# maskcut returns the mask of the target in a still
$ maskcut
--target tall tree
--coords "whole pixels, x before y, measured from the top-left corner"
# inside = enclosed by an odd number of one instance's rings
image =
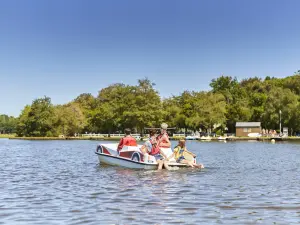
[[[297,112],[299,104],[299,96],[295,95],[292,91],[288,89],[284,89],[277,87],[271,90],[268,96],[262,119],[262,123],[263,127],[270,129],[279,129],[280,116],[279,112],[282,111],[282,125],[285,126],[296,129],[295,117],[299,114]]]
[[[82,133],[83,129],[84,128],[86,124],[86,120],[79,104],[74,102],[68,103],[70,104],[60,106],[60,105],[56,106],[55,109],[55,120],[54,124],[55,128],[55,133],[58,135],[62,134],[66,136],[74,136],[75,134]]]
[[[17,119],[11,116],[6,115],[2,114],[4,115],[0,115],[0,134],[8,134],[16,132],[16,129]]]
[[[22,112],[19,123],[17,128],[18,132],[19,135],[30,136],[42,136],[40,137],[49,136],[53,136],[54,126],[53,128],[54,116],[54,108],[51,102],[50,98],[45,96],[44,98],[39,98],[34,100],[30,107],[26,106]]]
[[[137,128],[139,132],[143,133],[145,127],[148,126],[152,127],[156,125],[161,122],[162,114],[162,103],[160,97],[158,93],[154,88],[155,84],[150,81],[149,79],[145,78],[146,79],[138,80],[138,86],[133,87],[132,92],[125,97],[129,107],[126,108],[124,112],[124,121],[126,124],[130,124]]]

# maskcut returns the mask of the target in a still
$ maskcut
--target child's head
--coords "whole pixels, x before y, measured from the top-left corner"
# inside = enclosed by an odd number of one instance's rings
[[[180,139],[178,143],[180,147],[185,147],[185,141],[186,143],[185,139]]]
[[[131,133],[131,129],[127,128],[124,130],[124,131],[126,135],[130,135]]]
[[[156,130],[155,129],[151,129],[149,132],[150,137],[154,136],[156,134]]]

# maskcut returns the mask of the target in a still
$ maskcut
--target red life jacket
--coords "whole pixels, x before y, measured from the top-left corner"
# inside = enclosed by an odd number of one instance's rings
[[[156,141],[151,138],[149,139],[151,140],[149,140],[152,146],[151,152],[148,154],[153,155],[155,155],[159,153],[160,151],[160,150],[159,146],[158,146]]]
[[[160,141],[160,139],[164,136],[162,135],[166,135],[166,136],[169,140],[169,137],[167,133],[163,134],[161,134],[156,137],[158,138],[156,138],[158,142],[163,143],[169,143],[164,139]]]
[[[137,144],[136,139],[131,136],[125,136],[127,137],[123,137],[120,141],[119,145],[118,146],[118,151],[120,151],[123,147],[124,146],[137,146]]]

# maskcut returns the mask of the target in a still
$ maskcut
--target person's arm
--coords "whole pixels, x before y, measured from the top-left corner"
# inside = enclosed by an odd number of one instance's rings
[[[167,157],[166,160],[168,161],[175,156],[175,155],[174,151],[171,156]]]
[[[187,148],[185,148],[185,151],[190,154],[195,158],[196,158],[196,155],[193,153],[187,150]]]
[[[118,148],[117,147],[118,153],[123,147],[123,138],[122,138],[119,143]]]
[[[177,154],[178,150],[178,149],[179,148],[175,147],[173,152],[172,155],[167,158],[167,161],[176,156],[174,155]]]

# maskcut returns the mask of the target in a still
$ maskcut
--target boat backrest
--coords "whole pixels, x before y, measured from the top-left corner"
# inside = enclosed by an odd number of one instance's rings
[[[123,146],[123,147],[121,151],[121,152],[130,151],[134,151],[141,152],[140,147],[141,149],[142,145],[137,145],[139,146]]]
[[[110,143],[108,144],[104,143],[106,144],[101,144],[101,145],[110,150],[112,150],[117,151],[118,143]]]

